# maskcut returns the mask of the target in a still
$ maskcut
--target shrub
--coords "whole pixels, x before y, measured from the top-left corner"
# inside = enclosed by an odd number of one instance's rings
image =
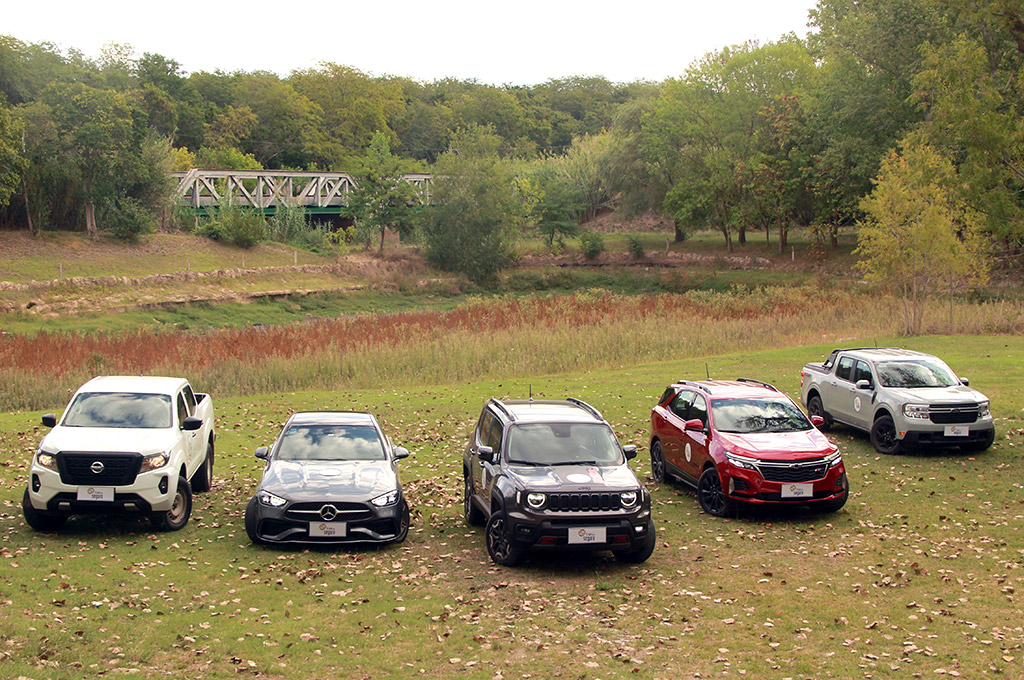
[[[646,255],[644,246],[641,238],[636,235],[631,235],[628,237],[627,248],[628,252],[636,259],[644,259],[645,255]]]
[[[245,248],[249,248],[263,241],[266,237],[266,222],[263,216],[258,213],[230,204],[221,207],[216,216],[203,222],[200,227],[200,233],[215,240]]]
[[[599,232],[587,231],[580,235],[580,246],[582,253],[587,260],[595,260],[605,249],[605,245],[603,237]]]
[[[107,233],[120,240],[132,242],[137,240],[139,236],[154,231],[156,223],[156,216],[150,211],[145,208],[139,200],[127,196],[106,204],[100,224]]]

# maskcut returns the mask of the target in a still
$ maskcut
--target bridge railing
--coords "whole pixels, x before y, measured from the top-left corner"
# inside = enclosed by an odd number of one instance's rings
[[[196,209],[202,209],[219,206],[223,202],[229,202],[239,206],[260,209],[275,208],[282,205],[321,209],[340,208],[348,205],[348,196],[357,186],[355,179],[345,172],[262,171],[212,170],[192,169],[186,172],[170,173],[178,180],[177,195],[181,197],[186,205]],[[424,202],[429,201],[430,174],[406,174],[402,178],[417,187]]]

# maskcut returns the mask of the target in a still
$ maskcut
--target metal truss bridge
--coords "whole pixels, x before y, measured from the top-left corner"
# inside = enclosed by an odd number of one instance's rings
[[[348,173],[330,172],[209,170],[193,169],[186,172],[171,173],[178,181],[177,196],[198,214],[204,214],[226,202],[272,214],[278,206],[303,206],[308,214],[345,214],[348,206],[348,196],[356,187],[356,182]],[[428,202],[431,176],[427,174],[406,174],[402,178],[416,186],[424,202]]]

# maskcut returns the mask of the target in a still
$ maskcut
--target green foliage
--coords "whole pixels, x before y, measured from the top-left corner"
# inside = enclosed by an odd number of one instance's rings
[[[101,213],[101,223],[104,231],[117,239],[130,242],[138,241],[139,236],[154,231],[156,224],[155,214],[138,199],[127,197],[121,197],[106,204]]]
[[[565,238],[575,236],[579,230],[579,217],[583,209],[579,194],[565,170],[565,165],[556,158],[533,165],[528,184],[524,181],[520,182],[521,190],[527,189],[532,192],[531,211],[536,228],[545,241],[549,249],[562,250]]]
[[[264,166],[251,154],[245,153],[232,146],[220,146],[218,147],[201,147],[195,155],[195,167],[206,169],[245,170],[261,170]]]
[[[406,164],[391,153],[387,135],[378,131],[374,135],[366,154],[360,162],[360,169],[356,176],[357,188],[349,195],[349,206],[353,216],[357,238],[368,246],[372,238],[379,236],[382,253],[385,235],[388,230],[398,233],[403,240],[413,236],[418,222],[420,198],[415,187],[401,178]]]
[[[595,260],[598,256],[605,251],[605,244],[603,236],[600,233],[588,230],[581,233],[579,238],[581,251],[586,260]]]
[[[516,225],[526,217],[516,189],[511,166],[498,155],[500,139],[487,129],[474,127],[460,133],[452,143],[451,149],[440,157],[435,167],[431,198],[433,203],[426,208],[424,226],[428,259],[441,269],[463,273],[477,283],[493,283],[501,270],[513,261]]]
[[[629,235],[627,243],[627,252],[633,257],[638,260],[644,259],[646,255],[644,244],[642,239],[638,236],[634,235]]]
[[[201,220],[198,233],[211,239],[244,248],[250,248],[266,239],[267,231],[266,221],[263,216],[257,212],[230,204],[221,207],[216,215]]]
[[[20,152],[21,138],[23,127],[21,121],[13,115],[0,95],[0,208],[6,207],[10,196],[14,193],[18,186],[21,174],[27,166],[27,162]]]

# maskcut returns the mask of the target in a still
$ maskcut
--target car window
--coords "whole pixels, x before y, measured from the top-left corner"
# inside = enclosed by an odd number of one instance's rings
[[[192,389],[189,385],[186,385],[183,390],[185,396],[186,404],[189,408],[189,412],[193,414],[195,413],[195,407],[197,403],[196,398]]]
[[[531,423],[513,426],[508,433],[508,463],[557,465],[572,464],[622,464],[625,459],[611,430],[607,425],[599,423]]]
[[[706,401],[703,396],[695,394],[689,412],[689,419],[699,419],[706,428],[708,420]]]
[[[854,363],[854,358],[847,356],[845,356],[840,359],[836,370],[836,374],[839,378],[847,381],[851,380],[851,375]]]
[[[856,383],[862,380],[866,380],[873,385],[874,381],[872,375],[869,365],[864,361],[857,361],[854,373],[853,382]]]
[[[487,445],[491,447],[494,452],[500,452],[502,443],[503,433],[503,427],[501,422],[496,418],[494,418],[488,433]]]
[[[907,360],[882,362],[877,365],[879,381],[885,387],[909,388],[924,387],[948,387],[960,384],[959,380],[948,366],[936,359],[922,359],[911,361]]]
[[[281,435],[275,457],[281,460],[306,461],[336,461],[385,460],[385,449],[376,429],[369,425],[310,425],[292,425]]]
[[[481,416],[476,433],[477,445],[487,445],[488,430],[494,418],[493,414],[486,409]]]
[[[716,430],[729,433],[777,432],[806,431],[812,429],[812,425],[800,409],[790,400],[783,398],[735,398],[731,399],[717,399],[712,402],[712,411],[715,421]]]
[[[669,409],[677,416],[684,420],[688,419],[688,414],[690,411],[690,404],[694,396],[694,392],[685,391],[681,391],[669,405]]]
[[[178,393],[176,400],[177,406],[178,423],[179,427],[189,415],[188,409],[185,403],[184,397],[182,393]]]
[[[69,427],[153,428],[166,428],[172,426],[171,396],[160,394],[118,393],[79,393],[68,407],[67,413],[62,424]]]

